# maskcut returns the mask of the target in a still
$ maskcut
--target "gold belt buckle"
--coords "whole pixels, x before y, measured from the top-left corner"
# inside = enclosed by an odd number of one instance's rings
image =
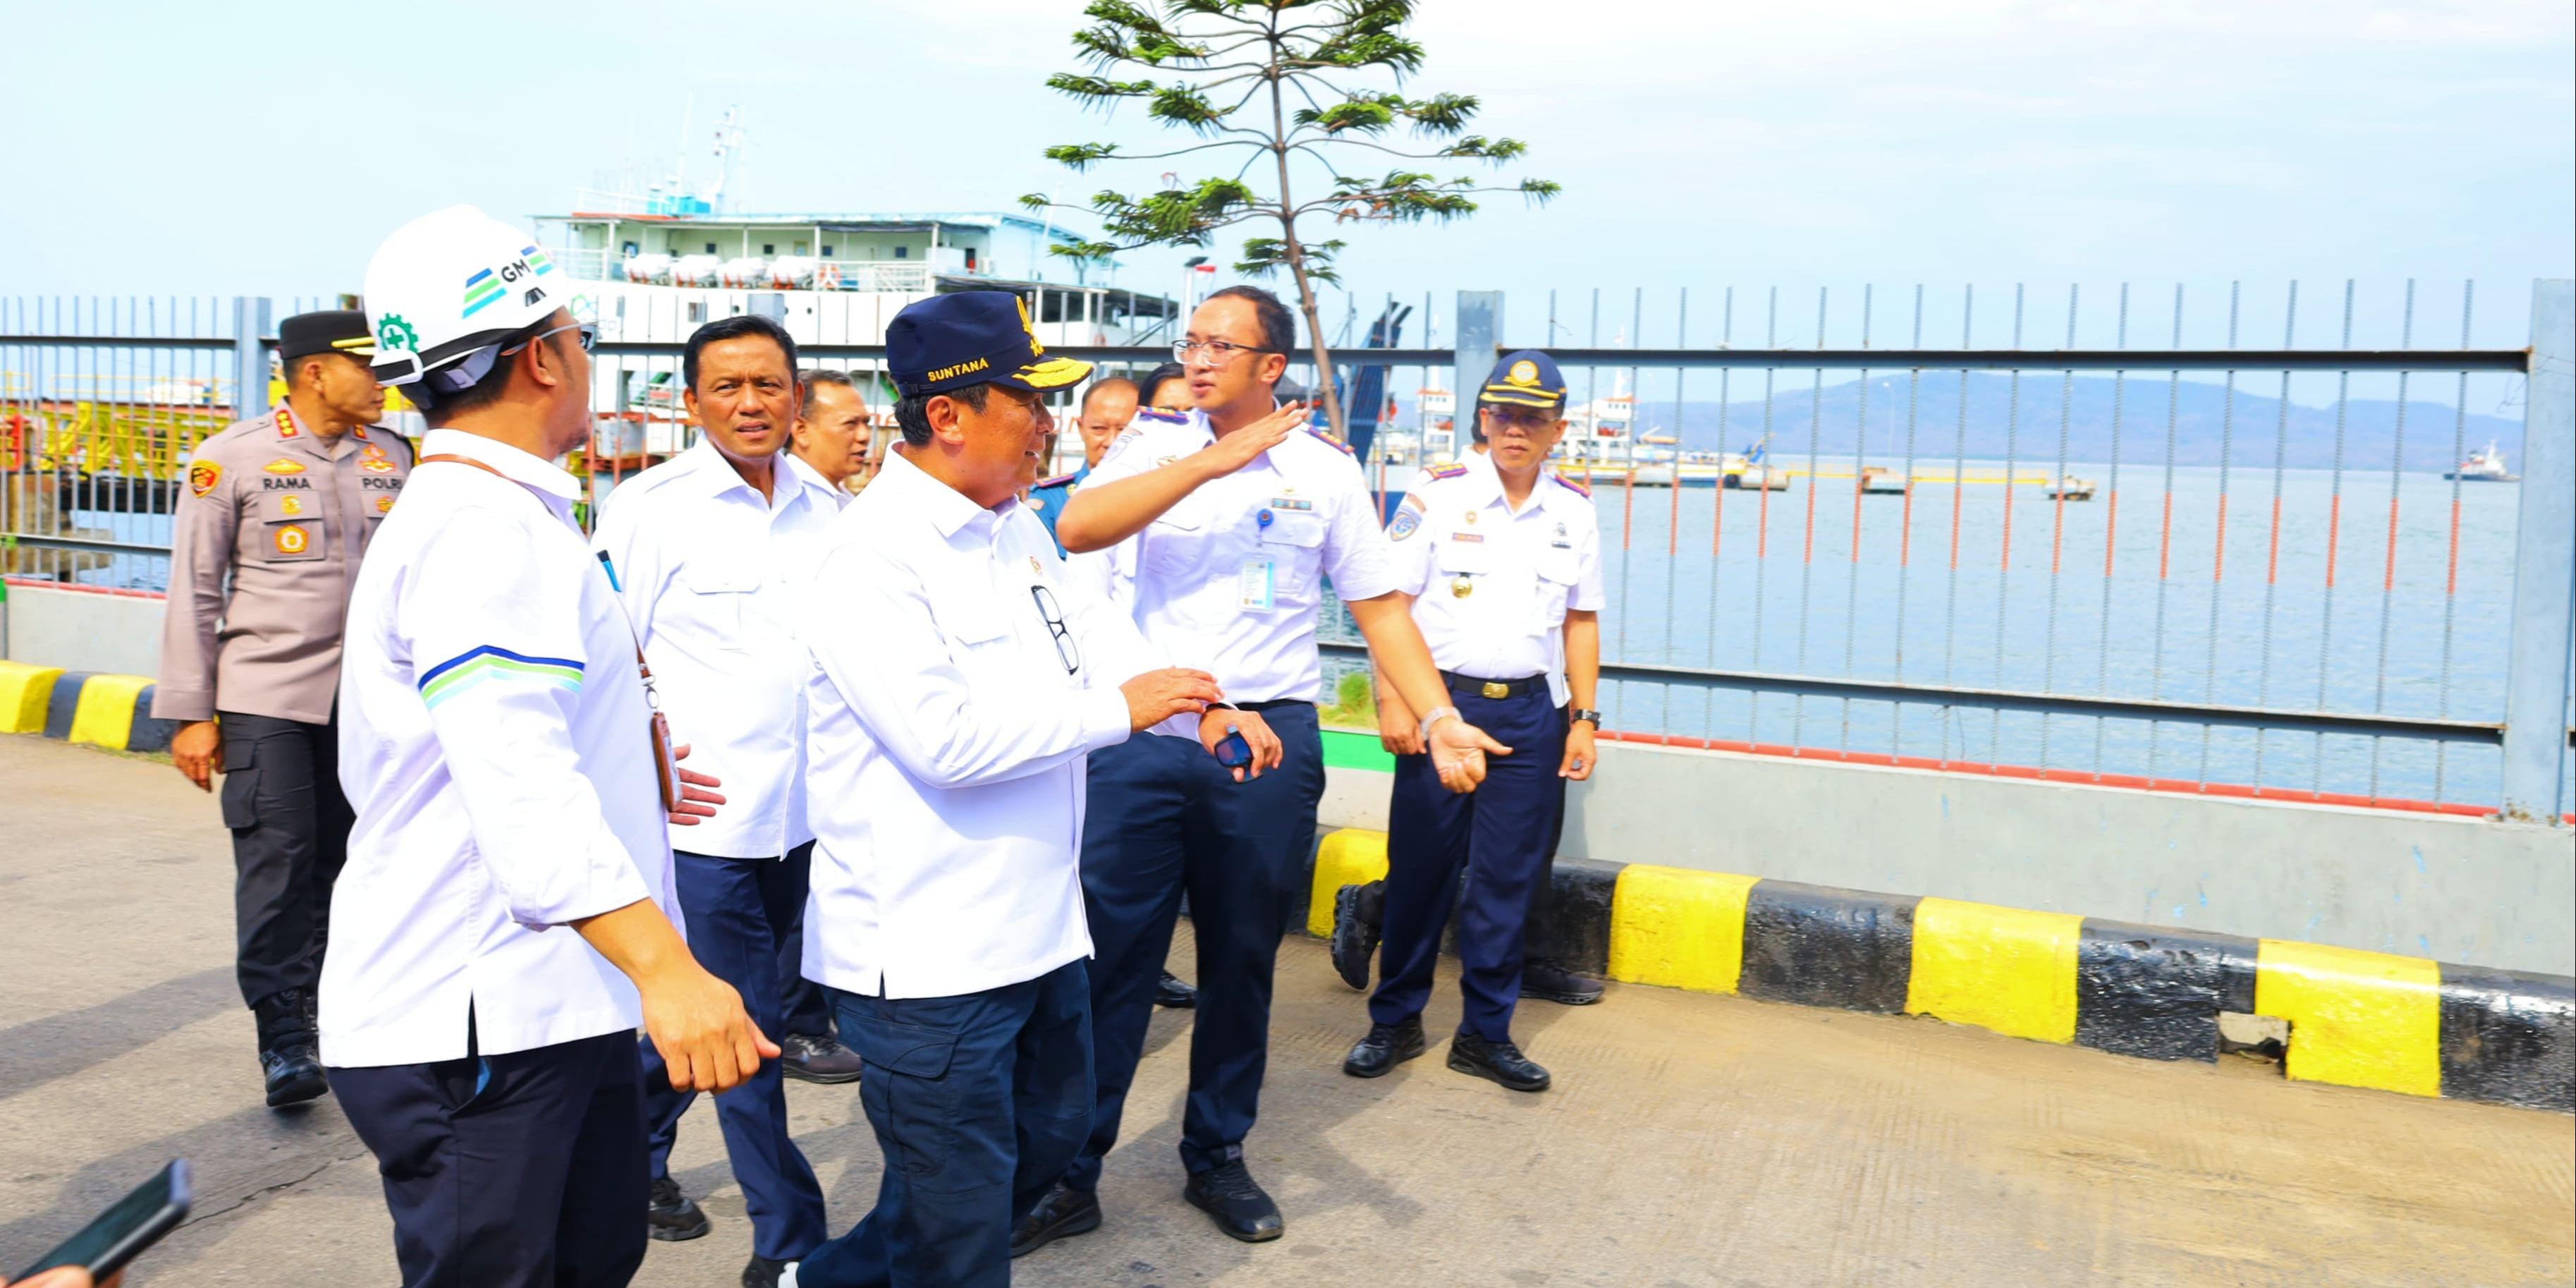
[[[1487,699],[1498,700],[1510,697],[1510,686],[1503,682],[1488,681],[1482,684],[1481,696]]]

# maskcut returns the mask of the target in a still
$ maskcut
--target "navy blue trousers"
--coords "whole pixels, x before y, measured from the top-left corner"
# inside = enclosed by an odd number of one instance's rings
[[[1197,947],[1189,1085],[1179,1152],[1192,1175],[1241,1157],[1241,1143],[1254,1126],[1266,1064],[1275,957],[1289,910],[1302,908],[1303,862],[1312,848],[1324,776],[1316,712],[1309,704],[1292,702],[1260,713],[1286,747],[1282,766],[1240,784],[1193,740],[1144,734],[1090,755],[1081,872],[1093,946],[1092,1005],[1097,1096],[1088,1140],[1063,1179],[1077,1189],[1096,1189],[1104,1156],[1114,1147],[1185,890]]]
[[[1439,945],[1453,906],[1458,910],[1464,1008],[1458,1031],[1497,1041],[1508,1040],[1523,967],[1525,925],[1544,885],[1564,810],[1566,781],[1558,776],[1566,735],[1566,716],[1543,686],[1513,698],[1487,699],[1453,685],[1452,698],[1464,718],[1514,750],[1510,756],[1489,756],[1487,777],[1474,793],[1454,794],[1441,785],[1427,755],[1397,756],[1390,812],[1379,984],[1368,1001],[1372,1021],[1393,1024],[1418,1016],[1429,999]]]
[[[803,1288],[1008,1288],[1011,1228],[1041,1199],[1084,1139],[1092,1102],[1089,975],[1077,960],[1030,981],[963,996],[890,1000],[832,992],[841,1033],[867,1064],[860,1097],[885,1161],[874,1207],[850,1232],[812,1252],[797,1270]]]
[[[638,1067],[632,1037],[621,1032],[510,1054],[408,1065],[327,1069],[329,1085],[357,1135],[378,1159],[404,1288],[622,1288],[645,1257],[647,1187]]]
[[[808,887],[811,846],[801,846],[781,859],[738,859],[674,852],[675,878],[691,952],[702,966],[737,990],[751,1019],[766,1035],[781,1036],[777,968],[779,939],[800,922]],[[753,1230],[753,1252],[770,1260],[798,1260],[828,1237],[824,1200],[813,1170],[791,1138],[783,1079],[777,1060],[767,1060],[754,1077],[716,1099],[717,1118]],[[649,1039],[639,1039],[651,1176],[664,1177],[679,1120],[697,1094],[673,1091],[664,1062]]]
[[[787,1035],[830,1036],[834,1031],[829,1005],[821,988],[802,975],[802,928],[805,897],[800,893],[792,917],[779,934],[776,973],[780,989],[781,1029],[768,1034],[774,1041]],[[813,842],[809,840],[788,853],[787,860],[800,865],[809,873]]]

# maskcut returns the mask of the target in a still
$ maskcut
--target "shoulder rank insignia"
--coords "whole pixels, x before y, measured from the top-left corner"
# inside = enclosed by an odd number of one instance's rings
[[[1076,475],[1071,473],[1040,480],[1033,485],[1033,490],[1058,488],[1071,485],[1076,480]]]
[[[1433,468],[1427,471],[1429,477],[1433,479],[1446,479],[1464,476],[1468,471],[1468,466],[1462,463],[1454,463],[1447,465]]]
[[[1309,426],[1306,432],[1315,438],[1345,455],[1355,455],[1354,450],[1346,443],[1329,431]]]
[[[1133,418],[1134,421],[1149,421],[1159,423],[1177,425],[1186,424],[1188,419],[1185,413],[1170,411],[1165,409],[1148,407],[1138,409]]]
[[[1556,480],[1570,490],[1588,499],[1592,494],[1588,486],[1578,482],[1566,473],[1560,471],[1552,475]]]

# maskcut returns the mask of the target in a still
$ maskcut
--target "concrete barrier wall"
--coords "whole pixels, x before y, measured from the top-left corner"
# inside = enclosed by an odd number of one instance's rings
[[[51,589],[23,580],[12,579],[7,588],[7,660],[68,670],[156,676],[165,600],[159,596]]]
[[[2145,924],[2163,929],[2299,941],[2557,975],[2576,975],[2576,830],[2409,813],[2219,799],[1605,742],[1598,776],[1573,790],[1561,853],[1569,857],[1767,876],[1776,880],[1960,900]],[[1339,764],[1330,770],[1322,821],[1328,827],[1384,829],[1389,775]]]

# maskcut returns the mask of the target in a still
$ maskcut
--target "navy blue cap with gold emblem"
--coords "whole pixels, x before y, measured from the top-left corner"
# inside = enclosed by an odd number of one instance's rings
[[[1477,398],[1479,404],[1514,405],[1549,410],[1559,409],[1565,401],[1566,387],[1559,368],[1549,356],[1539,350],[1522,350],[1506,354],[1496,365]]]
[[[364,363],[373,360],[376,342],[364,312],[356,310],[328,310],[291,315],[278,323],[278,348],[281,361],[290,362],[303,357],[324,353],[342,353]]]
[[[1075,385],[1091,372],[1091,363],[1046,356],[1035,334],[1025,299],[1004,291],[969,291],[931,296],[905,307],[887,327],[887,366],[902,396],[925,396],[977,384],[992,383],[1030,391],[1047,391]]]

